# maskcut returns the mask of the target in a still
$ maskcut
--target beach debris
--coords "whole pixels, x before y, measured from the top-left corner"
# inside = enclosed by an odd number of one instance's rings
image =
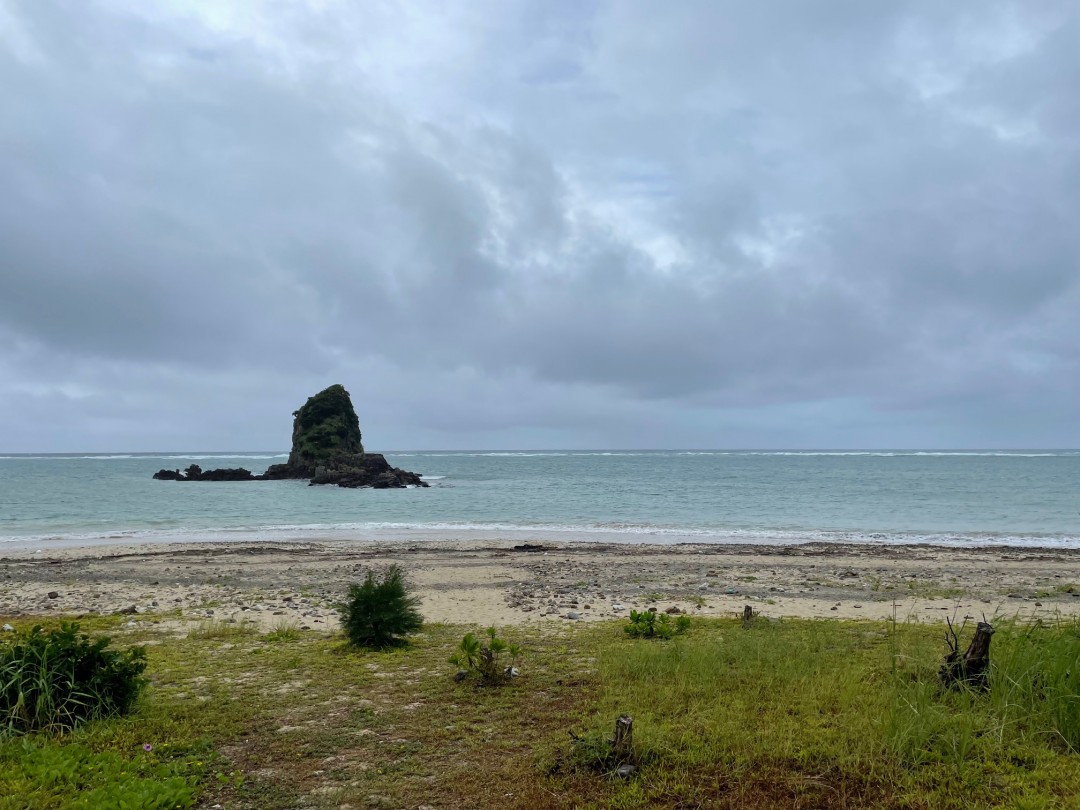
[[[947,686],[965,685],[978,689],[985,689],[989,687],[990,644],[994,629],[987,621],[980,621],[966,651],[960,654],[959,633],[963,631],[966,621],[958,632],[950,619],[946,618],[947,627],[945,638],[949,651],[939,673],[940,680]]]
[[[60,596],[59,592],[55,591],[49,591],[47,595],[48,599],[56,599]]]

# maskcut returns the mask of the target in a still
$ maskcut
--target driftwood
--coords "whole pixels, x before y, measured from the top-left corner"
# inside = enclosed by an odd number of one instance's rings
[[[990,644],[994,629],[990,624],[984,621],[978,622],[975,633],[966,651],[961,655],[958,634],[951,621],[947,620],[946,642],[950,650],[939,672],[940,681],[947,686],[954,686],[962,684],[978,689],[985,689],[989,687]]]

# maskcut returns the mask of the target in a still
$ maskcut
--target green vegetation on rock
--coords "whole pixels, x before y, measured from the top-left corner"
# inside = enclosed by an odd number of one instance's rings
[[[344,456],[364,454],[359,423],[348,392],[341,384],[335,384],[313,396],[294,414],[292,449],[288,462],[289,466],[313,468],[323,464],[332,463]]]

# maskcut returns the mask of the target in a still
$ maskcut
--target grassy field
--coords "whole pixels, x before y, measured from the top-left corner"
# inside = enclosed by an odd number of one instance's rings
[[[320,808],[605,808],[662,807],[815,808],[1080,808],[1080,627],[1076,623],[1030,627],[999,621],[993,643],[993,687],[989,695],[941,691],[935,676],[945,650],[942,627],[916,624],[826,621],[696,620],[687,632],[669,641],[628,638],[619,623],[503,629],[499,635],[524,646],[520,677],[499,689],[455,682],[448,658],[468,628],[427,624],[407,647],[378,653],[350,649],[340,640],[283,626],[265,635],[233,625],[209,624],[178,632],[175,620],[127,625],[127,617],[83,621],[84,630],[110,633],[118,645],[147,644],[150,684],[133,716],[94,722],[60,738],[38,735],[0,740],[0,809],[129,807]],[[617,778],[606,742],[620,713],[634,716],[635,773]]]

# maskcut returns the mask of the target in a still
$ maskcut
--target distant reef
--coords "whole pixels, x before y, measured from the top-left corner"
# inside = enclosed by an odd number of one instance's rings
[[[297,479],[309,480],[310,484],[335,484],[342,487],[401,488],[408,486],[428,487],[418,474],[392,467],[383,455],[364,451],[358,419],[347,390],[337,383],[309,398],[305,404],[293,414],[292,448],[286,463],[271,465],[262,476],[242,468],[204,470],[193,464],[183,471],[162,469],[153,475],[154,479],[181,481],[241,481]]]

